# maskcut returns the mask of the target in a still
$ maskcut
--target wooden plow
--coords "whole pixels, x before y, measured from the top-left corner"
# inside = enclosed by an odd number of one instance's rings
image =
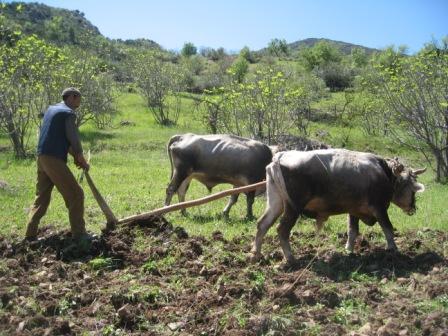
[[[85,176],[88,184],[94,197],[107,220],[106,230],[113,230],[117,224],[124,224],[139,220],[144,220],[154,216],[162,215],[171,212],[208,203],[213,201],[230,195],[249,192],[261,187],[265,187],[266,181],[256,183],[241,187],[231,189],[223,191],[198,199],[174,204],[155,209],[151,211],[126,217],[121,219],[117,219],[112,210],[95,185],[88,171],[84,170],[81,175],[80,181]],[[87,161],[90,162],[90,152],[89,152]]]

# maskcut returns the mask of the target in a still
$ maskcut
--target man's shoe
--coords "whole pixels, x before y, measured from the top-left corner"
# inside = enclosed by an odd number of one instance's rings
[[[38,239],[37,236],[31,236],[29,237],[25,237],[23,241],[28,242],[38,241],[36,240]]]
[[[90,234],[86,233],[80,237],[74,238],[74,243],[77,247],[78,249],[81,253],[85,253],[89,251],[92,245],[93,239],[94,241],[94,236]]]
[[[95,235],[86,233],[78,237],[71,239],[71,243],[62,250],[63,259],[70,259],[82,257],[90,253],[92,248],[92,243],[99,238]]]

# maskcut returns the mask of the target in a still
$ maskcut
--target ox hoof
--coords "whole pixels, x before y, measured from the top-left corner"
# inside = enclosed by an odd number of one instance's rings
[[[298,260],[296,258],[292,257],[291,257],[287,259],[286,259],[285,263],[285,267],[289,268],[290,267],[294,267],[298,265]]]
[[[263,257],[261,253],[257,253],[251,252],[248,257],[249,262],[253,264],[259,262]]]
[[[350,255],[353,254],[354,254],[354,247],[346,246],[345,249],[346,253]]]
[[[389,247],[385,250],[388,252],[394,254],[399,252],[397,247],[396,246],[394,247]]]

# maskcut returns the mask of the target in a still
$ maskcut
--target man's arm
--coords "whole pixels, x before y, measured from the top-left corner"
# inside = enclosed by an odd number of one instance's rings
[[[76,165],[80,168],[89,170],[89,166],[84,157],[83,151],[75,121],[76,121],[76,117],[74,114],[67,117],[65,122],[66,134],[68,140],[70,144],[69,153],[74,157],[74,161]]]

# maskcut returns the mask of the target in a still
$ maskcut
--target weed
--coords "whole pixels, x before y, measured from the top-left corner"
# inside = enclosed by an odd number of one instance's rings
[[[108,325],[103,328],[102,333],[103,336],[119,336],[127,334],[122,330],[119,328],[117,328],[113,325]]]
[[[251,280],[251,285],[252,283],[253,287],[260,291],[262,290],[265,284],[266,278],[263,272],[261,271],[250,271],[248,274],[249,279]]]
[[[368,307],[365,302],[358,299],[346,299],[348,300],[343,300],[339,306],[336,310],[333,318],[335,322],[344,325],[349,325],[350,323],[349,318],[355,314],[359,316],[366,316],[368,313]]]
[[[444,294],[440,296],[435,300],[446,310],[448,310],[448,294]]]
[[[357,271],[353,271],[349,276],[349,280],[350,279],[355,282],[372,282],[374,279],[372,277],[365,273],[361,273]]]
[[[60,315],[64,315],[68,313],[70,309],[77,305],[75,301],[68,298],[64,298],[59,302],[58,306],[58,310]]]
[[[100,270],[104,269],[108,269],[112,268],[114,263],[112,258],[98,257],[89,261],[88,264],[90,268],[97,271]]]
[[[147,273],[153,274],[154,272],[158,271],[157,264],[157,262],[153,260],[150,260],[143,264],[141,268],[142,272]]]
[[[275,315],[270,319],[267,331],[264,335],[269,336],[277,335],[281,335],[283,331],[287,330],[292,324],[292,320],[288,317]]]

